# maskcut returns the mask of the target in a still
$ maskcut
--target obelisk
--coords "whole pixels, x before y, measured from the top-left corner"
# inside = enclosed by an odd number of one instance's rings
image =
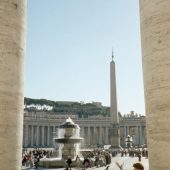
[[[20,170],[21,168],[22,147],[23,125],[23,112],[24,96],[23,92],[24,74],[24,64],[25,42],[25,18],[26,0],[0,0],[0,169],[5,170]]]
[[[113,52],[112,50],[112,59],[110,63],[110,112],[111,116],[112,128],[110,129],[111,131],[110,138],[111,136],[111,145],[116,148],[118,148],[120,144],[119,129],[119,121],[117,107],[117,99],[116,82],[116,78],[115,63],[113,57],[114,59]]]
[[[142,49],[143,69],[144,85],[145,95],[146,115],[147,135],[149,154],[149,170],[169,170],[170,168],[169,162],[170,158],[170,0],[140,0],[140,6],[141,28]]]

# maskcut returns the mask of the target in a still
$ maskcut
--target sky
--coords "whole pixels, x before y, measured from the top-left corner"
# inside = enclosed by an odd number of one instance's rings
[[[122,114],[126,114],[133,110],[137,113],[144,115],[145,113],[144,96],[141,51],[140,28],[139,5],[137,0],[123,1],[125,0],[42,0],[29,0],[27,3],[27,36],[25,68],[25,97],[40,99],[41,98],[57,101],[72,101],[89,103],[93,102],[100,102],[105,106],[110,106],[110,65],[113,48],[114,60],[116,64],[116,77],[117,95],[118,109]]]

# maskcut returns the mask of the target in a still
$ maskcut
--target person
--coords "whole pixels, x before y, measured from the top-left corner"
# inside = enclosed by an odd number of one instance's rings
[[[71,164],[72,162],[71,157],[68,157],[67,161],[66,162],[68,166],[67,170],[68,169],[69,170],[70,169],[71,170]]]
[[[80,163],[81,161],[79,156],[77,154],[76,159],[77,169],[79,170],[80,168]]]
[[[140,163],[135,163],[134,165],[133,163],[133,167],[134,169],[132,170],[144,170],[144,166]]]
[[[85,170],[89,167],[90,163],[89,159],[87,158],[85,158],[83,162],[84,168],[84,170]]]
[[[141,153],[139,153],[137,155],[139,163],[141,160]]]

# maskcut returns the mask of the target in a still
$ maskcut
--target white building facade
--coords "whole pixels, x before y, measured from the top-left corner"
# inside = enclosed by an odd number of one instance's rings
[[[38,111],[34,111],[28,112],[24,112],[23,143],[23,148],[37,147],[42,148],[51,147],[55,147],[56,143],[55,145],[53,138],[59,134],[57,134],[58,126],[61,124],[69,117],[76,123],[80,126],[80,136],[84,138],[82,143],[82,147],[94,147],[112,144],[112,140],[110,136],[113,136],[112,132],[113,126],[110,117],[96,116],[90,116],[87,118],[80,118],[76,115],[70,114],[59,114],[47,112]],[[120,145],[123,146],[125,145],[125,139],[128,134],[133,137],[134,145],[140,146],[147,143],[146,136],[146,131],[145,116],[140,116],[134,115],[134,111],[129,114],[122,117],[119,113],[119,119]]]

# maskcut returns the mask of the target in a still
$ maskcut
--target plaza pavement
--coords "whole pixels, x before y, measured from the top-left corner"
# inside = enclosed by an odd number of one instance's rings
[[[124,163],[123,168],[123,170],[133,170],[133,167],[132,167],[134,163],[138,162],[138,158],[136,157],[133,158],[129,157],[122,157],[119,156],[112,158],[112,161],[110,165],[109,166],[109,170],[119,170],[119,169],[115,163],[118,162],[120,164]],[[142,157],[141,162],[144,166],[144,170],[149,170],[149,168],[148,159],[144,157]],[[64,168],[57,168],[53,169],[43,168],[39,168],[36,170],[64,170]],[[94,167],[92,168],[88,168],[88,170],[105,170],[106,167],[102,167],[96,168],[98,167]],[[24,168],[21,170],[34,170],[33,168],[29,169],[31,168]],[[77,170],[76,168],[72,168],[72,170]],[[81,170],[80,168],[79,170]]]

